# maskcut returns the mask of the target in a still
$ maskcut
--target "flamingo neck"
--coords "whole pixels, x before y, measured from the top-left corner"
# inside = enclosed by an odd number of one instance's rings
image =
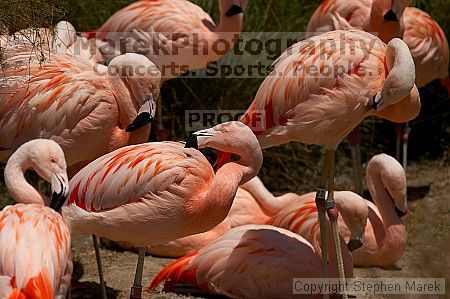
[[[220,0],[219,2],[220,20],[213,33],[214,33],[213,40],[224,40],[233,47],[237,37],[239,36],[241,31],[242,31],[244,14],[242,13],[232,16],[227,16],[226,14],[230,8],[234,5],[234,0]]]
[[[403,34],[403,29],[400,20],[396,21],[386,21],[384,18],[386,13],[392,9],[393,5],[391,0],[374,0],[372,6],[370,18],[369,32],[376,33],[382,41],[386,43],[390,41],[391,39],[396,37],[401,38]]]
[[[42,194],[29,184],[25,178],[24,174],[26,170],[30,168],[30,165],[27,159],[23,158],[25,157],[19,153],[16,153],[16,155],[11,156],[5,168],[4,174],[5,180],[5,184],[12,198],[14,198],[17,202],[26,204],[30,204],[49,205],[49,198]]]
[[[114,77],[109,77],[110,86],[118,107],[119,121],[120,122],[119,127],[124,130],[128,125],[132,123],[135,118],[136,118],[138,109],[128,83],[128,87],[123,78]]]
[[[248,192],[254,197],[256,201],[268,215],[272,216],[279,212],[283,207],[284,201],[280,199],[275,197],[264,185],[261,180],[257,176],[240,187]]]

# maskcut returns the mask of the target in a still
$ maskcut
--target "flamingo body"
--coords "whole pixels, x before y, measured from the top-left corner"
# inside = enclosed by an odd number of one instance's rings
[[[13,206],[7,206],[0,213],[0,298],[38,298],[47,299],[56,298],[61,299],[65,298],[70,282],[72,270],[72,264],[70,246],[70,230],[60,215],[49,208],[35,204],[18,204]]]

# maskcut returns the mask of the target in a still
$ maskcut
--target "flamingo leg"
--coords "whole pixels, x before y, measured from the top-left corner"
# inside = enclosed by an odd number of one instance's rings
[[[143,270],[145,254],[145,248],[141,247],[139,249],[137,266],[134,281],[134,283],[131,289],[130,299],[141,299],[142,291],[142,282]]]
[[[334,196],[334,184],[335,162],[335,150],[330,150],[327,156],[330,160],[330,166],[328,176],[328,193],[327,197],[326,206],[327,214],[331,224],[332,231],[336,254],[338,270],[339,278],[342,285],[345,285],[346,281],[343,262],[341,247],[340,242],[340,237],[337,220],[338,218],[338,211],[335,205]],[[342,296],[344,299],[348,299],[347,294],[343,293]],[[322,244],[322,249],[327,247],[326,242],[324,247]]]
[[[361,160],[361,146],[360,148],[361,140],[360,125],[356,126],[350,133],[347,138],[350,143],[351,155],[352,153],[353,170],[354,190],[357,194],[362,195],[363,191],[362,179]]]
[[[103,299],[107,299],[106,286],[106,284],[104,280],[102,268],[101,258],[100,254],[98,237],[94,234],[92,236],[93,240],[95,253],[100,283],[100,287],[102,298]]]
[[[326,189],[326,185],[329,175],[330,170],[331,154],[329,150],[326,151],[322,170],[322,174],[320,179],[319,186],[316,192],[316,196],[315,200],[318,211],[322,249],[322,270],[324,278],[328,278],[328,257],[327,246],[323,244],[327,244],[327,237],[326,212],[326,203],[325,199]]]
[[[409,134],[411,129],[408,122],[407,123],[403,125],[402,139],[403,147],[403,154],[402,165],[405,170],[407,166],[408,154],[408,144]]]
[[[396,160],[399,161],[400,161],[401,151],[401,142],[402,138],[403,124],[400,123],[395,125],[396,141]]]

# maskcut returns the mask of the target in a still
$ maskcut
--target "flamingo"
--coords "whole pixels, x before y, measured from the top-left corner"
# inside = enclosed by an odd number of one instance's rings
[[[407,184],[404,170],[398,161],[389,155],[384,154],[380,154],[373,157],[368,163],[366,171],[367,184],[375,204],[369,201],[366,201],[369,208],[368,224],[365,229],[364,238],[365,242],[361,248],[352,252],[354,265],[366,267],[374,266],[381,267],[386,267],[391,265],[401,258],[405,250],[407,239],[407,235],[405,226],[401,219],[408,211],[406,199],[407,197]],[[349,235],[349,230],[342,226],[342,234],[346,240]]]
[[[115,13],[96,31],[86,35],[91,38],[95,37],[107,41],[107,45],[114,46],[114,50],[107,46],[101,46],[102,54],[107,58],[111,58],[122,52],[134,52],[145,55],[158,66],[162,73],[163,81],[179,76],[191,70],[204,68],[224,55],[232,49],[243,27],[243,12],[249,0],[219,0],[220,19],[219,24],[215,25],[211,17],[198,6],[188,0],[141,0],[133,3]],[[158,127],[160,140],[163,136],[164,132],[160,99],[158,99]]]
[[[411,0],[359,0],[355,1],[343,0],[325,0],[316,10],[309,20],[307,27],[307,36],[323,32],[342,29],[342,30],[357,29],[375,33],[383,42],[388,43],[393,37],[402,38],[405,31],[404,19],[403,14],[405,10],[406,6],[410,4]],[[348,135],[353,162],[354,188],[355,192],[361,195],[363,191],[361,165],[361,157],[360,142],[361,138],[359,125]],[[400,140],[400,132],[397,136],[397,140]]]
[[[349,0],[324,0],[312,15],[307,26],[307,36],[309,37],[320,32],[324,32],[338,30],[359,29],[376,34],[383,42],[388,43],[393,37],[401,38],[405,29],[402,16],[406,6],[410,4],[411,0],[359,0],[355,1]]]
[[[437,22],[427,13],[417,8],[411,7],[406,7],[404,14],[404,23],[405,29],[403,37],[411,52],[416,68],[416,85],[420,88],[437,79],[441,79],[441,83],[446,87],[450,96],[450,82],[448,70],[449,60],[449,48],[447,39],[444,32]],[[400,159],[400,139],[403,143],[403,151],[402,164],[405,169],[407,165],[407,147],[410,130],[408,124],[404,125],[398,125],[397,131],[401,133],[401,138],[397,138],[397,158]]]
[[[370,33],[356,30],[344,31],[337,30],[307,39],[294,45],[282,54],[272,67],[272,71],[260,87],[252,104],[240,120],[250,126],[257,136],[262,149],[292,141],[322,145],[326,150],[322,174],[316,200],[319,211],[320,226],[322,234],[322,244],[326,244],[325,210],[327,211],[333,230],[335,246],[338,250],[338,260],[340,279],[345,280],[339,242],[337,224],[337,214],[333,198],[334,158],[336,148],[349,132],[367,116],[378,116],[396,122],[403,122],[416,118],[420,109],[420,101],[417,89],[414,84],[415,76],[414,63],[406,43],[399,39],[393,39],[386,45]],[[221,153],[218,159],[218,165],[230,159],[229,155]],[[325,202],[325,186],[328,181],[328,198]],[[326,273],[326,252],[324,252],[323,268]]]
[[[267,225],[244,225],[232,229],[208,245],[177,260],[162,269],[154,279],[149,287],[149,291],[153,291],[160,283],[165,281],[164,289],[168,291],[174,291],[180,286],[184,288],[194,286],[214,295],[222,295],[232,298],[298,298],[292,292],[293,278],[321,278],[321,264],[320,257],[309,242],[299,235],[285,229]],[[318,294],[307,298],[320,298]],[[330,270],[334,269],[330,263]]]
[[[134,284],[131,291],[131,298],[141,298],[143,261],[145,252],[143,247],[150,244],[160,244],[182,237],[206,231],[223,221],[230,209],[238,187],[257,175],[262,163],[262,153],[255,136],[248,127],[239,122],[229,122],[193,134],[186,145],[198,148],[212,148],[240,156],[240,160],[224,164],[215,174],[208,160],[198,151],[191,148],[183,148],[183,144],[174,142],[150,143],[125,147],[103,156],[92,162],[73,177],[70,183],[71,192],[67,205],[62,210],[75,234],[94,234],[118,241],[128,241],[139,248],[138,263]]]
[[[231,229],[235,227],[247,224],[265,224],[269,222],[272,216],[282,208],[296,198],[286,196],[282,196],[276,197],[268,191],[260,179],[256,177],[238,188],[230,210],[226,218],[219,224],[210,230],[202,233],[185,237],[172,241],[163,244],[146,246],[146,252],[153,255],[158,256],[177,258],[182,256],[194,250],[200,249],[213,241]],[[131,250],[136,250],[133,246],[126,242],[115,242],[112,245],[110,241],[105,239],[103,242],[112,247],[117,245],[121,248]]]
[[[42,65],[37,64],[25,65],[2,71],[0,79],[0,143],[0,162],[5,162],[15,149],[28,140],[39,138],[46,138],[54,140],[63,148],[69,168],[69,173],[73,174],[84,165],[102,155],[123,146],[147,141],[149,132],[148,119],[154,116],[154,99],[159,96],[160,74],[155,65],[142,55],[129,53],[114,58],[108,67],[98,64],[93,66],[90,62],[67,55],[53,55],[51,60]]]
[[[14,66],[21,65],[28,65],[31,63],[42,63],[50,59],[55,54],[67,54],[76,57],[80,57],[91,62],[93,64],[103,62],[103,58],[97,46],[98,41],[88,40],[83,37],[77,36],[75,29],[72,24],[66,21],[60,21],[53,29],[45,28],[32,28],[21,30],[11,35],[2,37],[0,45],[3,49],[3,59],[8,61],[10,65]],[[3,64],[2,70],[7,69],[8,65]]]
[[[7,206],[0,213],[0,298],[65,298],[70,282],[72,271],[72,260],[70,248],[70,230],[61,216],[52,209],[43,205],[46,204],[57,210],[61,208],[69,192],[64,153],[57,143],[51,140],[37,139],[23,144],[9,159],[5,169],[5,184],[12,197],[20,203],[13,206]],[[42,178],[51,183],[52,189],[52,196],[50,200],[33,188],[24,178],[24,171],[29,168],[34,169]]]

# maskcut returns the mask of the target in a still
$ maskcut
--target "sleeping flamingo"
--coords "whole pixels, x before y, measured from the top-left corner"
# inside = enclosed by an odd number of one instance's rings
[[[385,267],[391,265],[401,258],[405,250],[407,239],[406,229],[401,219],[408,212],[406,198],[407,186],[406,182],[405,171],[396,159],[385,154],[381,154],[373,157],[368,163],[366,173],[367,185],[375,203],[367,201],[369,208],[368,224],[366,227],[364,237],[365,241],[363,246],[352,253],[353,257],[354,265],[366,267],[374,266],[381,267]],[[342,233],[347,240],[350,232],[344,227],[342,227]]]
[[[5,170],[5,184],[12,197],[20,203],[13,206],[7,206],[0,213],[0,298],[65,298],[70,282],[72,271],[72,260],[70,248],[70,231],[60,214],[43,205],[48,204],[56,210],[60,209],[68,194],[68,186],[65,161],[63,151],[54,141],[39,139],[30,141],[18,148],[8,161]],[[53,193],[51,201],[28,184],[24,177],[24,171],[29,168],[34,169],[42,178],[51,183]]]
[[[262,153],[255,136],[248,127],[239,122],[231,122],[194,133],[186,145],[201,148],[211,148],[240,156],[240,160],[225,164],[215,173],[206,158],[197,149],[183,148],[183,144],[174,142],[150,143],[125,147],[103,156],[91,163],[74,176],[70,183],[71,191],[68,203],[63,209],[63,214],[68,220],[75,234],[94,234],[118,241],[127,241],[140,248],[135,279],[131,294],[132,298],[141,298],[143,261],[145,252],[143,247],[150,244],[159,244],[190,235],[207,231],[223,221],[230,209],[238,187],[256,176],[262,164]]]
[[[321,278],[321,264],[320,257],[309,242],[299,235],[285,229],[267,225],[244,225],[232,229],[208,245],[177,260],[165,267],[155,278],[148,289],[152,292],[161,282],[165,282],[164,289],[168,291],[176,291],[180,288],[197,287],[210,294],[221,295],[233,298],[298,298],[292,291],[293,278]],[[350,260],[348,276],[352,276],[351,255]],[[336,269],[336,265],[330,264],[330,272]],[[320,298],[318,294],[307,298]]]
[[[371,116],[379,116],[395,122],[403,122],[416,118],[420,109],[420,101],[417,89],[414,85],[415,75],[414,63],[407,46],[401,39],[394,39],[386,45],[373,35],[358,30],[344,31],[338,30],[307,39],[294,45],[282,54],[273,65],[273,70],[260,87],[253,102],[241,119],[245,124],[249,125],[258,137],[261,147],[265,148],[293,141],[322,145],[326,150],[324,165],[316,200],[319,211],[320,228],[323,235],[322,244],[326,243],[325,211],[327,211],[332,224],[334,238],[339,252],[339,243],[337,224],[337,213],[333,201],[334,154],[339,143],[365,118]],[[344,279],[342,260],[337,252],[340,278]],[[221,153],[218,160],[218,165],[229,159],[229,155]],[[323,269],[326,273],[326,255],[324,251]],[[328,186],[328,200],[325,202],[325,186]]]
[[[51,60],[42,65],[37,64],[21,66],[2,71],[0,77],[0,128],[0,162],[4,163],[13,152],[23,143],[34,138],[47,138],[56,141],[64,150],[70,173],[74,173],[78,169],[99,156],[126,145],[147,141],[149,132],[148,119],[154,115],[154,99],[159,96],[160,74],[155,65],[142,55],[129,53],[119,56],[112,60],[109,66],[93,65],[88,61],[67,55],[53,55]]]
[[[95,32],[87,35],[107,41],[107,45],[114,46],[114,50],[107,46],[100,47],[102,54],[107,58],[112,58],[123,51],[139,53],[145,55],[158,66],[162,73],[163,81],[171,79],[191,70],[204,68],[224,55],[233,48],[243,26],[243,12],[249,0],[219,0],[220,19],[219,24],[215,25],[211,17],[198,6],[188,0],[141,0],[130,4],[113,15]],[[158,129],[161,138],[163,130],[160,99],[158,99]]]

